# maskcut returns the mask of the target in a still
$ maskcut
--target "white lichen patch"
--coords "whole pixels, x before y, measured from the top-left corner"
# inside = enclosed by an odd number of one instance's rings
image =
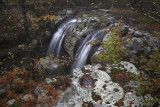
[[[97,64],[97,65],[92,66],[90,65],[84,66],[84,71],[78,68],[79,69],[74,69],[73,71],[72,86],[70,91],[66,92],[62,101],[55,107],[63,107],[61,106],[68,107],[81,107],[84,102],[90,102],[96,107],[106,107],[111,105],[112,106],[121,99],[122,99],[124,94],[123,89],[118,85],[120,84],[114,83],[112,82],[110,76],[105,72],[97,69],[101,67],[101,66]],[[95,81],[95,86],[92,88],[88,88],[81,86],[80,82],[79,81],[84,74],[90,75]],[[99,100],[95,100],[93,97],[93,93],[94,93],[102,98]],[[89,72],[85,73],[85,70],[92,70],[92,72]],[[66,104],[68,106],[63,106]],[[106,86],[105,88],[103,87]]]

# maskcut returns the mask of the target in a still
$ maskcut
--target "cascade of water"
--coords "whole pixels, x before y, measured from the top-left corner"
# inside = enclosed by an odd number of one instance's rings
[[[79,47],[75,56],[76,59],[78,59],[74,61],[71,67],[71,69],[78,68],[79,68],[83,67],[86,63],[88,57],[90,53],[92,48],[90,44],[88,44],[88,43],[98,40],[102,40],[105,34],[104,35],[103,30],[97,30],[99,31],[94,31],[88,34],[86,38],[84,39],[82,43]]]
[[[47,52],[47,56],[51,55],[52,54],[56,55],[54,56],[59,56],[60,54],[61,49],[63,40],[65,36],[67,31],[76,21],[76,19],[69,19],[71,20],[67,21],[60,26],[57,31],[53,36],[50,44]]]
[[[106,30],[105,29],[101,29],[101,30],[94,31],[88,34],[87,36],[83,41],[79,47],[75,56],[75,59],[78,59],[76,60],[74,60],[71,66],[71,70],[73,70],[75,68],[80,68],[84,66],[85,64],[86,66],[87,59],[89,55],[92,51],[91,51],[93,47],[88,43],[98,40],[102,41],[104,37],[105,34],[108,34],[106,35],[110,34],[110,30],[109,30],[113,25],[111,24]],[[106,32],[102,32],[104,31],[105,30],[105,31]],[[107,33],[106,31],[107,30]]]

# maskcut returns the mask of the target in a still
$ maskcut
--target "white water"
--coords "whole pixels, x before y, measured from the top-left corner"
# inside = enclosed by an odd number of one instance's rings
[[[62,43],[67,31],[76,21],[76,19],[72,19],[64,23],[59,27],[57,31],[53,36],[50,44],[47,52],[47,56],[52,55],[50,54],[54,54],[54,56],[59,56],[61,51]]]
[[[98,40],[102,40],[104,36],[103,30],[97,30],[99,31],[94,31],[92,32],[88,35],[87,36],[83,41],[79,48],[78,49],[76,54],[75,57],[77,60],[74,61],[72,67],[71,66],[72,69],[76,68],[80,68],[84,66],[85,64],[86,66],[86,62],[88,57],[90,53],[92,48],[90,44],[88,44],[88,43]]]

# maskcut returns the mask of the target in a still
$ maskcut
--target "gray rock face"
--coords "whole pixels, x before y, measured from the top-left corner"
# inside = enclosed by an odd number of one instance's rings
[[[114,83],[112,82],[110,76],[105,72],[97,69],[101,66],[99,65],[92,66],[88,65],[86,66],[84,66],[84,70],[78,69],[78,68],[73,71],[72,86],[71,88],[67,90],[62,99],[60,103],[59,102],[57,106],[54,107],[81,107],[84,102],[91,102],[96,107],[106,107],[111,105],[112,106],[118,101],[123,98],[124,93],[122,88],[118,85],[120,84]],[[81,77],[85,75],[86,74],[92,77],[95,81],[95,86],[91,88],[87,88],[82,85],[81,85],[79,81]],[[100,99],[97,101],[94,99],[93,94],[94,96],[93,92],[94,93],[99,96],[100,96]],[[92,71],[88,73],[85,71],[89,71],[92,70]]]
[[[83,38],[87,36],[87,33],[95,29],[100,28],[101,23],[106,23],[104,24],[109,23],[109,25],[112,21],[113,23],[114,18],[110,16],[107,12],[109,11],[107,10],[99,10],[98,12],[93,10],[91,13],[93,13],[91,14],[83,14],[79,16],[77,16],[77,21],[75,25],[71,27],[65,37],[64,42],[64,48],[72,58],[73,56],[73,51],[75,47],[75,46],[79,41],[80,43],[81,38]],[[94,13],[94,16],[93,14]]]
[[[74,48],[78,41],[79,40],[83,37],[86,36],[86,33],[92,30],[98,26],[100,25],[100,20],[96,17],[87,17],[84,19],[78,18],[76,24],[70,28],[68,32],[65,37],[64,42],[65,46],[64,44],[64,49],[68,52],[71,57],[73,57],[73,52]]]
[[[133,50],[138,51],[143,50],[143,40],[140,38],[132,38],[133,42],[132,48]]]

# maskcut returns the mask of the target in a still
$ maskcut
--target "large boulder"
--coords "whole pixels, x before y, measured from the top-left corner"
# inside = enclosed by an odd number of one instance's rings
[[[73,52],[74,48],[78,41],[79,40],[87,35],[86,34],[86,33],[96,28],[100,25],[100,22],[98,18],[94,17],[87,17],[84,19],[78,18],[76,24],[70,28],[65,37],[64,42],[64,48],[72,58],[73,56]]]
[[[82,12],[80,12],[77,16],[77,21],[75,25],[70,28],[66,35],[64,39],[64,48],[68,54],[72,57],[73,57],[73,52],[75,47],[77,43],[81,41],[84,37],[86,37],[89,32],[100,28],[101,23],[109,24],[114,20],[113,17],[109,16],[108,13],[100,11],[97,10],[97,11],[94,10],[88,13]],[[97,13],[98,11],[98,15]]]
[[[112,82],[110,76],[105,72],[97,69],[102,66],[98,65],[94,65],[92,66],[90,65],[86,65],[88,66],[84,66],[84,68],[80,69],[78,68],[73,71],[72,85],[65,93],[63,97],[56,107],[83,107],[81,106],[87,103],[95,105],[93,106],[96,107],[103,107],[112,106],[121,99],[123,98],[124,93],[123,88],[119,86],[119,84]]]
[[[81,68],[77,68],[73,70],[73,74],[72,83],[71,87],[66,90],[63,94],[63,95],[58,102],[59,103],[55,106],[52,107],[82,107],[85,105],[87,105],[93,107],[117,107],[122,106],[126,107],[130,105],[135,107],[136,106],[140,107],[143,106],[144,102],[146,99],[141,96],[137,96],[135,91],[134,88],[139,86],[139,83],[135,81],[129,81],[131,82],[125,84],[126,86],[130,86],[131,88],[131,90],[130,91],[126,90],[123,89],[119,84],[112,81],[110,76],[110,72],[108,72],[109,66],[107,66],[107,69],[103,71],[99,69],[102,67],[100,64],[94,64],[92,65],[87,65],[80,69]],[[126,69],[126,73],[127,72],[133,73],[138,75],[138,71],[136,67],[132,64],[128,62],[123,62],[125,61],[121,62],[123,66],[119,67],[115,65],[110,68],[115,67],[118,69]]]

